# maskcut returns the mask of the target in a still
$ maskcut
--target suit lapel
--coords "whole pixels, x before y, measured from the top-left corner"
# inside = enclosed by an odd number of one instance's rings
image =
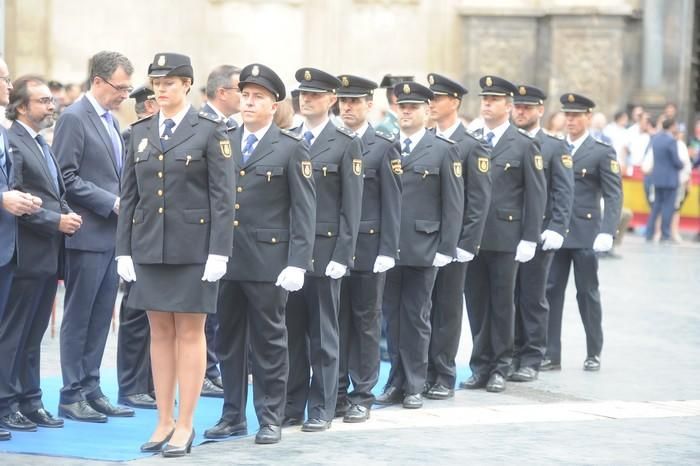
[[[466,130],[462,123],[460,123],[452,134],[450,135],[450,139],[456,142],[459,142],[463,140],[465,136]]]
[[[494,159],[506,151],[511,145],[512,140],[515,138],[515,130],[512,124],[508,126],[508,127],[504,133],[501,137],[496,145],[493,149],[491,158]]]
[[[107,153],[116,173],[119,174],[117,168],[115,156],[119,156],[118,154],[112,155],[113,148],[111,140],[103,123],[102,122],[102,117],[98,115],[89,99],[85,98],[81,99],[84,107],[87,111],[88,117],[95,128],[105,146]]]
[[[235,129],[233,133],[229,138],[232,145],[233,157],[235,163],[238,168],[243,168],[241,144],[244,127],[240,126]]]
[[[162,152],[163,150],[161,146],[159,127],[159,113],[156,113],[150,120],[148,123],[147,136],[148,141],[157,151]]]
[[[0,167],[0,176],[3,176],[6,180],[8,188],[9,184],[11,168],[12,163],[10,155],[9,147],[8,134],[4,127],[0,129],[0,135],[2,135],[2,141],[5,158],[5,168]]]
[[[27,152],[33,154],[36,162],[41,168],[45,178],[52,190],[56,195],[57,199],[60,199],[60,192],[56,192],[56,186],[59,182],[57,178],[54,183],[54,181],[47,165],[47,161],[42,152],[37,145],[36,142],[21,124],[14,122],[13,123],[10,130],[17,136],[17,140],[23,144]],[[53,156],[52,155],[51,161],[54,165],[58,174],[60,171]]]
[[[420,159],[429,154],[431,149],[434,144],[434,140],[436,136],[430,131],[426,131],[424,135],[415,147],[408,156],[403,157],[403,164],[404,168],[412,167],[416,162]]]
[[[578,148],[573,156],[574,163],[579,162],[589,156],[593,151],[589,150],[593,144],[595,144],[593,137],[589,134],[584,141]]]
[[[164,143],[165,152],[169,151],[181,144],[190,138],[195,134],[195,129],[198,122],[198,113],[191,106],[190,109],[177,127],[172,137]]]
[[[259,141],[254,150],[248,159],[245,165],[247,167],[255,164],[274,151],[274,144],[278,143],[279,135],[279,129],[273,124],[268,130],[261,140]],[[240,137],[238,146],[240,151]],[[241,138],[242,136],[242,130],[241,132]]]
[[[371,125],[370,125],[362,136],[361,141],[362,145],[363,157],[367,155],[371,150],[372,145],[375,143],[376,135]]]
[[[316,139],[312,144],[310,148],[310,159],[312,160],[330,148],[330,144],[336,137],[336,132],[335,127],[331,121],[329,120],[324,128]]]

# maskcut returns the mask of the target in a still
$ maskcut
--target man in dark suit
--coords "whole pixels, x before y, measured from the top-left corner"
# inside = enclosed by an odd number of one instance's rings
[[[308,418],[301,429],[308,431],[323,431],[329,428],[335,413],[338,385],[339,349],[338,320],[341,280],[353,263],[354,252],[359,229],[362,200],[362,151],[360,141],[350,130],[334,126],[328,115],[336,100],[335,92],[341,83],[335,76],[314,68],[302,68],[296,72],[295,77],[299,83],[301,112],[305,120],[298,133],[309,147],[311,165],[317,193],[315,237],[313,256],[313,271],[307,274],[303,289],[290,295],[287,305],[286,323],[289,334],[290,375],[287,391],[286,417],[291,418],[286,424],[300,424],[308,400]],[[314,370],[310,381],[309,367]]]
[[[491,392],[502,392],[505,388],[505,381],[510,372],[514,334],[514,292],[518,263],[526,263],[534,257],[541,230],[547,196],[543,160],[537,143],[526,133],[511,125],[509,121],[515,86],[506,80],[495,76],[485,76],[480,79],[481,93],[481,115],[485,124],[483,131],[486,143],[493,147],[490,162],[493,186],[491,201],[479,253],[467,269],[465,295],[473,343],[470,365],[472,376],[460,386],[470,389],[485,388]]]
[[[349,276],[342,280],[339,319],[340,347],[338,399],[336,409],[336,417],[343,417],[344,422],[363,422],[369,418],[371,406],[375,398],[372,391],[378,380],[380,357],[381,307],[386,271],[393,267],[398,256],[398,248],[401,206],[401,161],[393,136],[375,130],[366,120],[373,105],[373,95],[377,85],[372,81],[356,76],[340,75],[341,86],[338,90],[340,117],[345,125],[362,140],[363,186],[361,219],[353,266]],[[348,388],[352,381],[353,391],[348,394]]]
[[[515,351],[513,363],[514,374],[510,375],[509,380],[527,382],[537,379],[540,365],[545,355],[549,305],[546,298],[546,288],[547,278],[554,254],[562,245],[568,229],[573,203],[574,180],[573,175],[573,162],[567,146],[563,139],[548,135],[539,127],[544,111],[544,101],[546,97],[543,91],[533,86],[519,85],[514,97],[513,122],[519,128],[528,132],[540,145],[547,186],[547,201],[541,236],[541,242],[533,259],[519,266],[515,292],[516,315],[515,326]]]
[[[434,96],[431,90],[417,83],[404,82],[396,85],[394,91],[399,104],[402,186],[402,204],[398,263],[387,274],[383,305],[387,316],[388,347],[391,360],[391,370],[385,391],[376,399],[376,403],[384,405],[402,403],[404,408],[413,409],[422,407],[422,394],[426,382],[430,336],[430,312],[431,294],[438,269],[451,263],[456,256],[464,205],[464,190],[461,161],[455,143],[425,130],[428,103]]]
[[[54,428],[63,426],[63,420],[53,417],[43,406],[40,385],[40,363],[41,341],[48,325],[56,293],[63,247],[64,234],[72,235],[81,227],[81,218],[70,210],[64,198],[65,192],[56,161],[40,131],[53,125],[54,113],[54,99],[45,81],[36,76],[25,76],[15,81],[6,112],[7,118],[13,122],[9,132],[14,174],[13,185],[42,199],[42,207],[35,213],[20,217],[17,235],[17,268],[12,283],[5,313],[0,323],[0,354],[17,356],[4,358],[0,366],[0,427],[23,431],[36,431],[37,426]]]
[[[457,116],[462,97],[469,91],[460,84],[446,77],[432,72],[427,79],[435,96],[430,103],[430,117],[436,124],[435,134],[452,140],[456,143],[461,161],[465,192],[462,226],[455,261],[438,270],[432,297],[431,322],[431,336],[429,349],[428,374],[424,395],[430,399],[446,399],[453,396],[456,379],[456,367],[455,360],[460,342],[463,310],[463,296],[467,264],[478,254],[491,196],[491,179],[489,169],[490,147],[467,131]]]
[[[600,367],[600,357],[603,342],[602,317],[598,278],[598,260],[597,253],[609,251],[612,247],[613,239],[620,217],[622,202],[621,175],[615,152],[612,147],[593,138],[588,131],[594,102],[585,96],[569,93],[561,96],[562,110],[566,115],[567,140],[573,159],[574,183],[574,204],[568,233],[560,250],[555,253],[547,283],[547,297],[550,307],[546,354],[539,370],[561,370],[561,326],[565,292],[572,262],[574,270],[578,305],[586,337],[587,355],[583,366],[585,371],[598,371]],[[601,219],[601,197],[605,201]]]
[[[654,199],[646,228],[646,241],[652,241],[654,236],[657,218],[661,215],[661,241],[671,241],[671,235],[670,227],[674,211],[679,183],[679,173],[683,166],[678,154],[678,143],[673,134],[675,129],[676,123],[674,119],[668,118],[662,121],[662,131],[652,137],[651,144],[653,155],[653,167],[650,177],[650,182],[654,189]]]
[[[311,269],[315,219],[315,195],[308,150],[297,135],[278,128],[272,121],[279,101],[285,98],[285,85],[274,71],[262,64],[250,64],[241,71],[240,80],[243,125],[230,134],[238,178],[231,265],[220,283],[217,313],[219,325],[216,349],[220,359],[225,399],[221,418],[216,425],[205,432],[207,439],[247,434],[246,410],[249,366],[248,349],[250,344],[254,390],[254,402],[260,428],[256,436],[256,444],[278,443],[281,438],[281,427],[284,417],[286,385],[289,372],[289,361],[284,311],[289,291],[297,291],[303,286],[305,270]]]
[[[89,91],[79,100],[66,109],[57,123],[52,146],[60,165],[67,192],[66,199],[83,219],[86,226],[66,241],[65,279],[66,291],[60,340],[63,383],[58,414],[79,421],[106,422],[108,416],[134,416],[133,409],[113,406],[101,390],[99,370],[117,295],[118,280],[114,255],[119,198],[120,173],[123,161],[124,147],[118,125],[112,113],[131,92],[132,64],[126,57],[116,52],[102,51],[91,58],[89,69]]]

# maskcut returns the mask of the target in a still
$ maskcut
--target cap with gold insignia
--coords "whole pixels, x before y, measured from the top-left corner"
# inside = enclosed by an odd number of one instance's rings
[[[427,103],[434,98],[433,92],[428,88],[416,82],[403,82],[395,85],[393,90],[394,94],[397,98],[397,103]]]
[[[397,84],[401,82],[414,82],[414,76],[410,75],[398,75],[386,74],[382,79],[379,86],[381,88],[393,88]]]
[[[517,91],[516,86],[507,80],[497,76],[488,75],[482,77],[479,82],[481,89],[480,96],[492,95],[493,96],[513,96]]]
[[[377,87],[376,83],[370,80],[360,77],[352,75],[341,75],[337,77],[340,79],[341,85],[336,92],[338,97],[358,97],[371,96]]]
[[[153,78],[171,76],[190,78],[193,82],[193,70],[190,58],[185,55],[174,53],[157,53],[154,57],[153,61],[148,68],[148,77]]]
[[[467,89],[457,82],[444,76],[434,73],[428,74],[428,79],[430,90],[436,95],[447,95],[459,99],[468,93]]]
[[[590,99],[579,94],[571,93],[566,93],[561,96],[560,99],[562,106],[561,110],[565,112],[571,112],[586,113],[591,112],[595,105],[595,103]]]
[[[527,85],[518,85],[517,90],[514,96],[513,102],[516,104],[525,105],[543,105],[544,101],[547,97],[544,92],[540,89],[536,87]]]
[[[301,68],[295,72],[295,78],[299,83],[298,90],[306,92],[335,92],[341,85],[340,80],[334,76],[321,70],[313,68]]]
[[[246,84],[255,84],[260,86],[271,92],[277,101],[285,100],[286,94],[286,90],[283,82],[277,74],[270,68],[262,64],[254,63],[246,66],[241,70],[238,87],[242,91]]]
[[[155,92],[146,86],[140,86],[135,89],[129,94],[129,98],[134,98],[136,103],[142,103],[146,101],[151,99],[155,99]]]

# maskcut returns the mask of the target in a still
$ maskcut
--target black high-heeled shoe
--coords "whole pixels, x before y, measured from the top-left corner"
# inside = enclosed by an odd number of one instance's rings
[[[174,427],[167,436],[163,440],[156,442],[147,442],[143,444],[140,448],[141,452],[160,452],[170,439],[175,431]]]
[[[191,452],[192,444],[195,437],[195,430],[193,429],[189,438],[189,439],[184,446],[173,446],[169,444],[165,445],[162,450],[162,455],[165,457],[182,457]]]

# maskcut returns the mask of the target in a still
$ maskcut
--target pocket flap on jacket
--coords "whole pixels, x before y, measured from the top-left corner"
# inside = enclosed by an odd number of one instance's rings
[[[338,231],[339,229],[338,224],[334,223],[326,222],[320,222],[316,224],[316,235],[319,236],[330,237],[334,237],[338,235]]]
[[[210,219],[210,213],[209,209],[188,209],[183,211],[183,215],[185,223],[196,224],[202,224],[209,223]]]
[[[415,220],[415,230],[419,232],[428,233],[434,233],[440,231],[440,221],[420,220]]]
[[[285,229],[256,229],[256,238],[258,242],[263,242],[270,243],[274,244],[280,242],[289,242],[289,231]]]
[[[520,220],[522,214],[521,210],[513,209],[497,209],[497,216],[500,220],[513,221]]]
[[[380,231],[379,226],[379,220],[368,220],[366,221],[361,221],[359,231],[359,233],[368,234],[375,234]]]
[[[284,167],[278,166],[256,166],[256,174],[263,176],[280,176],[284,174]]]

